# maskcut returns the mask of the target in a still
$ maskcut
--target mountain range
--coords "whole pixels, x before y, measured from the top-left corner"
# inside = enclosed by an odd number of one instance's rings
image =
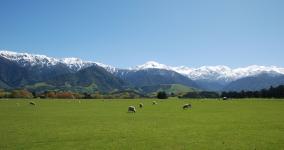
[[[273,66],[262,66],[254,65],[246,67],[233,69],[229,67],[220,65],[218,66],[203,66],[199,68],[192,68],[184,66],[174,67],[166,65],[153,61],[149,61],[142,65],[139,65],[128,69],[118,68],[98,62],[88,61],[84,61],[78,58],[65,58],[59,59],[50,57],[43,55],[39,55],[24,53],[20,53],[4,50],[0,51],[0,88],[11,89],[24,87],[33,90],[49,90],[53,89],[72,90],[88,92],[99,91],[107,92],[111,91],[127,89],[134,89],[142,92],[146,89],[158,89],[155,87],[162,85],[181,85],[196,89],[211,91],[229,91],[252,90],[256,90],[284,84],[284,68]],[[148,88],[152,86],[156,88]]]

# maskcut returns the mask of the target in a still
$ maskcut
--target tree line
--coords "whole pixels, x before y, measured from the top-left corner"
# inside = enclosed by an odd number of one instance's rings
[[[49,98],[60,99],[124,99],[147,98],[153,98],[166,99],[169,97],[174,97],[178,96],[178,98],[218,98],[222,97],[233,98],[284,98],[284,85],[279,85],[281,86],[273,87],[272,86],[268,89],[264,89],[257,91],[242,91],[238,92],[234,91],[218,93],[217,92],[203,91],[190,92],[179,95],[175,95],[174,93],[168,94],[162,91],[158,92],[156,96],[149,96],[141,94],[138,92],[130,90],[121,91],[117,91],[109,93],[102,93],[98,92],[90,93],[80,93],[68,91],[46,91],[41,93],[31,92],[25,89],[18,89],[7,91],[0,89],[0,98],[43,98],[51,99]]]
[[[116,98],[121,99],[143,98],[147,97],[143,95],[133,91],[127,90],[129,91],[119,91],[108,93],[95,92],[93,93],[83,93],[67,91],[47,91],[39,93],[33,92],[31,92],[26,89],[19,89],[7,91],[0,89],[0,98],[33,98],[52,99],[112,99]]]
[[[236,98],[284,98],[284,85],[279,85],[281,86],[273,87],[272,86],[268,89],[263,89],[259,91],[248,91],[232,92],[234,91],[228,92],[223,92],[221,93],[221,97]]]
[[[220,98],[220,94],[216,92],[206,91],[202,91],[200,92],[189,92],[183,95],[179,96],[179,98]]]

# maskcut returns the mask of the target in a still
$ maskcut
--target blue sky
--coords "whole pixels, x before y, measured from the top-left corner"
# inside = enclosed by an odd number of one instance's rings
[[[231,67],[240,67],[254,64],[284,66],[284,0],[278,0],[155,0],[33,0],[0,0],[0,49],[7,49],[15,51],[42,54],[55,57],[77,57],[87,60],[98,61],[118,67],[128,67],[138,65],[150,60],[174,66],[181,65],[196,67],[204,65],[227,65]]]

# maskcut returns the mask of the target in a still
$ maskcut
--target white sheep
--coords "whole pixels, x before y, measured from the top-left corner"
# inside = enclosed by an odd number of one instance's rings
[[[31,101],[30,103],[29,101],[29,104],[35,106],[36,104],[35,103]]]
[[[128,112],[134,112],[135,113],[136,112],[136,108],[133,106],[129,106],[128,108]]]
[[[189,109],[193,106],[190,104],[185,104],[185,106],[184,104],[182,108],[185,110],[185,109]]]

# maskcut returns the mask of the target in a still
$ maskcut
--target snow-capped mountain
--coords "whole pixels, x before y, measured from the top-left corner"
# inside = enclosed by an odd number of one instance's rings
[[[61,81],[64,78],[69,77],[70,81],[75,86],[77,82],[84,83],[87,81],[94,81],[101,87],[105,87],[102,85],[116,85],[111,83],[113,81],[122,81],[130,87],[137,87],[162,84],[181,84],[192,87],[198,88],[203,90],[218,91],[231,89],[236,90],[244,89],[244,87],[249,87],[244,83],[253,83],[254,89],[266,87],[266,85],[273,85],[282,84],[282,78],[284,78],[284,68],[273,66],[259,66],[255,65],[233,69],[227,66],[204,66],[197,68],[192,68],[184,66],[170,66],[153,61],[149,61],[144,64],[128,69],[124,69],[116,68],[112,66],[97,62],[89,61],[85,61],[78,58],[56,58],[40,55],[24,53],[20,53],[9,51],[0,51],[0,59],[1,63],[0,74],[0,87],[8,87],[13,88],[33,84],[39,82]],[[264,83],[266,84],[255,84],[258,82]],[[102,83],[109,80],[108,84]],[[97,76],[100,72],[103,76]],[[100,80],[105,77],[106,75],[106,80]],[[264,73],[267,76],[263,76]]]
[[[0,51],[0,56],[1,56],[7,59],[15,62],[21,66],[25,67],[32,66],[47,67],[51,67],[56,65],[61,64],[65,65],[72,70],[77,71],[91,66],[96,64],[97,65],[102,67],[106,69],[110,72],[114,71],[115,70],[114,67],[100,63],[89,61],[84,61],[78,58],[71,57],[69,58],[65,58],[59,59],[50,57],[43,55],[33,54],[23,53],[19,53],[10,51],[2,50],[4,51]]]
[[[198,68],[192,69],[192,71],[187,74],[185,75],[187,75],[193,79],[198,80],[202,79],[215,80],[221,80],[229,82],[235,80],[246,77],[258,75],[263,73],[278,74],[284,74],[284,68],[279,68],[275,66],[260,66],[255,65],[251,66],[248,66],[248,67],[232,69],[226,66],[205,66]]]
[[[150,69],[150,68],[170,70],[177,72],[186,76],[193,80],[203,80],[220,81],[231,82],[231,81],[250,76],[253,76],[264,73],[277,74],[284,74],[284,68],[282,68],[274,66],[260,66],[254,65],[246,67],[233,69],[227,66],[217,65],[219,66],[204,66],[197,68],[191,68],[183,66],[177,67],[168,66],[154,61],[149,61],[145,63],[145,64],[137,66],[133,68],[130,68],[133,70],[137,70]]]
[[[101,67],[105,69],[109,72],[113,74],[114,73],[118,71],[119,69],[109,65],[104,64],[99,62],[96,62],[94,63]]]
[[[154,61],[149,61],[144,64],[140,65],[139,65],[133,68],[129,68],[132,70],[137,70],[152,69],[159,69],[172,70],[172,67],[162,64],[159,63]]]
[[[80,69],[86,68],[90,66],[94,65],[94,62],[88,61],[84,61],[78,58],[70,57],[72,58],[64,58],[59,60],[59,62],[60,62],[66,65],[70,68],[74,70],[82,70]]]
[[[0,51],[0,56],[12,61],[16,62],[22,66],[35,66],[48,67],[60,64],[64,64],[69,68],[75,71],[78,71],[93,65],[97,65],[104,68],[109,72],[114,74],[121,70],[125,72],[152,69],[161,69],[165,70],[174,71],[188,77],[193,80],[202,80],[222,82],[230,82],[242,78],[246,77],[253,76],[264,73],[275,74],[284,74],[284,68],[273,66],[260,66],[254,65],[246,67],[233,69],[227,66],[220,65],[218,66],[204,66],[197,68],[192,68],[184,66],[174,67],[163,64],[153,61],[149,61],[144,64],[128,69],[122,69],[116,68],[112,66],[97,62],[89,61],[84,61],[78,58],[63,58],[61,59],[49,57],[44,55],[40,55],[24,53],[20,53],[9,51],[3,50],[5,51]]]
[[[35,65],[44,66],[52,66],[57,64],[61,62],[57,59],[45,56],[46,55],[39,55],[24,53],[20,53],[9,51],[0,51],[0,56],[1,56],[9,60],[16,62],[22,66],[37,66]]]

